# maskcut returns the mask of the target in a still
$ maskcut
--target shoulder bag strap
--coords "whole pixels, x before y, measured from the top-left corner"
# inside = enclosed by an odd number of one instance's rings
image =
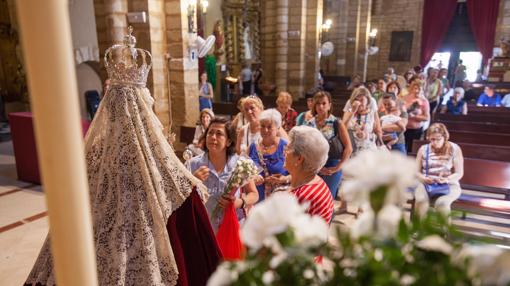
[[[427,144],[426,151],[426,177],[428,177],[428,172],[429,168],[428,164],[429,156],[429,152],[430,144]]]

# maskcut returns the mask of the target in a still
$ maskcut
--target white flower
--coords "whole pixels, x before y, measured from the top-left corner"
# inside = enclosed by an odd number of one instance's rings
[[[301,215],[296,217],[291,223],[292,228],[293,228],[296,240],[299,245],[306,247],[310,247],[317,246],[326,242],[328,238],[329,227],[324,220],[324,219],[318,216],[310,216],[304,213]]]
[[[375,248],[374,255],[374,259],[379,262],[383,260],[384,256],[383,258],[383,253],[381,249],[377,248],[376,250]]]
[[[408,274],[404,274],[400,279],[400,284],[404,286],[410,285],[414,283],[416,280],[416,278]]]
[[[225,286],[229,285],[233,282],[235,277],[233,273],[229,269],[229,264],[227,263],[223,263],[218,266],[216,270],[209,279],[207,283],[207,286]]]
[[[271,285],[274,280],[274,276],[275,276],[273,271],[267,271],[263,274],[262,279],[263,283],[266,285]]]
[[[275,268],[277,267],[284,261],[288,258],[288,254],[286,252],[282,252],[272,257],[269,263],[269,266],[274,269]]]
[[[508,285],[510,282],[510,272],[507,270],[510,269],[510,252],[502,249],[495,245],[472,245],[466,244],[454,259],[458,263],[462,263],[463,259],[467,258],[471,258],[471,262],[469,272],[472,273],[479,273],[482,285]]]
[[[402,216],[402,210],[398,207],[394,205],[385,205],[378,214],[377,219],[377,235],[382,238],[385,239],[394,237],[398,230],[399,226]]]
[[[370,235],[373,232],[374,214],[371,210],[366,210],[368,211],[363,212],[353,224],[351,229],[350,232],[351,236],[353,239],[357,239],[362,236]]]
[[[451,245],[438,235],[430,235],[421,240],[416,243],[417,247],[418,247],[425,250],[439,252],[443,253],[447,255],[450,255],[453,249]]]
[[[286,231],[294,222],[298,218],[304,214],[304,208],[300,206],[296,198],[291,194],[282,192],[274,194],[270,197],[257,205],[252,209],[241,230],[241,236],[245,245],[256,251],[258,249],[263,245],[265,240],[279,233]]]
[[[414,160],[396,152],[381,152],[377,150],[364,150],[351,160],[347,161],[343,167],[344,180],[342,184],[342,192],[346,201],[360,205],[368,201],[369,193],[382,186],[388,186],[388,191],[384,204],[397,204],[405,200],[405,190],[415,182],[416,178],[416,166]]]
[[[306,269],[303,273],[303,277],[305,277],[307,279],[312,279],[314,276],[314,271],[310,269]]]

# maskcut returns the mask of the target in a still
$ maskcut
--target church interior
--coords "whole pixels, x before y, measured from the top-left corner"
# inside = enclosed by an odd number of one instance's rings
[[[235,146],[239,158],[250,157],[261,171],[262,192],[256,178],[246,179],[239,195],[231,195],[234,209],[245,210],[238,235],[246,248],[241,256],[261,271],[249,273],[219,245],[224,261],[232,261],[238,277],[217,282],[224,263],[207,275],[209,285],[438,285],[510,285],[510,71],[510,0],[66,0],[44,0],[0,0],[0,285],[31,285],[46,239],[50,232],[55,278],[39,281],[40,285],[144,285],[139,282],[106,279],[98,265],[99,279],[96,275],[97,229],[96,197],[107,179],[99,179],[90,159],[100,148],[103,155],[96,160],[110,163],[113,168],[96,167],[105,177],[121,174],[127,183],[114,186],[120,190],[131,183],[126,162],[112,157],[131,140],[108,146],[120,136],[111,127],[124,111],[134,118],[123,126],[125,137],[134,128],[146,165],[139,163],[152,179],[139,189],[155,189],[156,205],[168,203],[175,212],[174,200],[162,202],[158,192],[166,188],[164,166],[175,157],[179,168],[169,170],[174,182],[186,181],[173,173],[188,172],[194,193],[209,182],[213,175],[221,179],[223,168],[208,171],[205,177],[192,167],[198,156],[214,166],[210,141],[227,135],[227,151]],[[298,152],[300,131],[314,137],[301,124],[324,136],[330,153],[315,156],[312,161],[325,160],[313,175],[331,191],[331,216],[326,216],[328,238],[336,242],[308,251],[307,256],[297,258],[287,253],[288,261],[315,269],[309,278],[293,268],[274,267],[245,239],[253,217],[276,206],[273,179],[290,188],[301,204],[298,190],[312,181],[289,163],[309,158]],[[443,254],[450,274],[432,281],[419,276],[419,263],[403,262],[397,266],[377,262],[392,261],[390,244],[366,253],[366,259],[355,268],[344,260],[349,255],[328,259],[332,247],[354,243],[341,234],[361,231],[371,213],[374,229],[366,233],[365,243],[381,243],[378,233],[392,223],[376,225],[385,213],[371,201],[381,188],[390,192],[406,175],[391,177],[394,172],[405,172],[403,166],[410,166],[413,179],[422,182],[413,190],[402,186],[403,199],[397,205],[408,228],[393,222],[398,241],[409,231],[409,245]],[[469,242],[481,247],[470,259],[482,274],[469,278],[469,271],[452,262]],[[427,240],[415,233],[438,230],[432,234],[448,245],[447,252],[421,247]],[[264,160],[273,151],[285,172],[273,177]],[[206,285],[192,280],[151,280],[147,285]],[[370,185],[373,191],[364,197],[372,206],[357,205],[360,195],[349,193],[349,187],[360,191]],[[127,99],[125,111],[110,98],[134,92],[136,99]],[[431,217],[416,223],[430,208],[442,213],[446,209],[447,219]],[[447,192],[433,197],[427,185],[449,185]],[[341,157],[332,160],[333,138],[340,143]],[[227,134],[210,135],[211,127],[223,124]],[[405,275],[393,277],[397,270],[417,274],[411,279]],[[173,249],[180,275],[186,275],[179,264],[179,252]],[[328,107],[326,119],[321,117],[321,101]],[[258,198],[254,202],[248,190],[252,183]],[[298,282],[289,278],[294,271],[304,278]],[[322,257],[340,268],[317,262]],[[437,181],[428,175],[439,168]],[[174,217],[165,214],[163,225]],[[421,263],[429,263],[424,250]],[[226,121],[235,133],[231,139]],[[339,181],[329,184],[336,173]],[[439,139],[446,147],[435,147]],[[334,127],[326,130],[332,117]],[[149,130],[142,136],[138,128]],[[211,220],[213,236],[217,228]],[[349,269],[365,275],[349,274]],[[315,206],[311,200],[309,214]]]

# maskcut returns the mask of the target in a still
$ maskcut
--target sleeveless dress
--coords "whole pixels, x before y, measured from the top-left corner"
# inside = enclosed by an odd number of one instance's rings
[[[205,282],[215,269],[221,256],[201,198],[206,196],[206,188],[180,162],[164,135],[162,126],[152,109],[154,101],[145,85],[151,65],[145,61],[151,57],[147,51],[117,44],[106,51],[105,58],[107,71],[111,80],[111,87],[101,102],[95,117],[85,138],[85,150],[90,196],[90,201],[99,285],[197,285]],[[55,285],[49,235],[24,285]],[[116,49],[127,49],[142,58],[143,64],[138,64],[131,59],[119,59]],[[183,232],[182,225],[186,225],[187,232]],[[195,269],[187,265],[195,265],[201,269]],[[199,261],[188,261],[192,256]]]
[[[204,96],[199,96],[199,107],[200,111],[201,111],[206,108],[208,108],[212,110],[212,103],[211,99],[203,97]],[[204,83],[200,88],[200,92],[204,94],[209,94],[210,92],[208,83]]]

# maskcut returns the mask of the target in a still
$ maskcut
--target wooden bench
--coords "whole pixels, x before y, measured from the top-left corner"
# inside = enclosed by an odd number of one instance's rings
[[[468,104],[468,114],[474,113],[476,114],[480,113],[485,114],[499,114],[501,113],[506,114],[510,113],[510,108],[502,107],[488,107],[478,106],[474,104]]]
[[[509,146],[510,138],[510,134],[494,133],[482,132],[478,132],[460,131],[450,130],[450,141],[457,143],[466,143],[477,144],[490,145]]]
[[[457,143],[462,150],[464,157],[468,158],[490,160],[508,162],[510,162],[510,146],[486,145],[480,144],[462,143],[464,142]],[[416,154],[419,148],[424,144],[428,144],[428,140],[414,140],[412,147],[412,153]]]
[[[480,114],[478,113],[472,114],[468,114],[463,116],[450,114],[435,114],[435,120],[444,121],[444,120],[449,121],[464,121],[477,122],[481,122],[488,123],[486,122],[505,124],[510,124],[510,113],[506,114],[507,113],[493,114]]]
[[[506,134],[510,134],[510,124],[482,123],[484,122],[473,122],[467,121],[469,117],[465,117],[465,121],[459,121],[439,120],[437,121],[446,125],[449,130],[461,131],[478,132],[501,133]]]

